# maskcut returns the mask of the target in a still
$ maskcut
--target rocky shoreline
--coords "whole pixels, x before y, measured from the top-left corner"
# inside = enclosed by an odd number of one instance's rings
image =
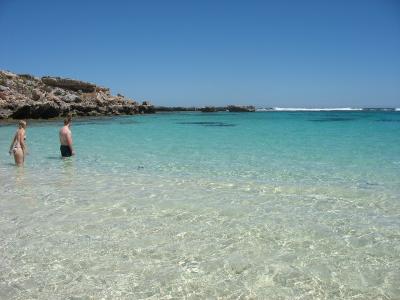
[[[108,88],[98,86],[91,83],[67,78],[53,77],[44,77],[40,78],[27,74],[17,74],[7,71],[0,71],[0,119],[46,119],[60,117],[70,114],[77,116],[96,116],[119,115],[130,115],[144,113],[155,113],[154,106],[147,102],[139,103],[121,95],[113,96]]]
[[[113,96],[109,88],[98,86],[92,83],[66,78],[45,76],[40,78],[27,74],[17,74],[7,71],[0,70],[0,119],[47,119],[61,117],[71,114],[74,116],[102,116],[125,115],[144,114],[160,112],[174,112],[197,111],[207,113],[228,111],[231,112],[255,112],[255,106],[248,106],[230,105],[222,107],[207,106],[203,107],[156,107],[150,104],[146,101],[139,103],[122,95]]]
[[[171,107],[157,106],[153,109],[157,112],[202,112],[206,113],[221,112],[255,112],[256,110],[254,106],[231,105],[230,105],[226,106],[220,107],[213,106],[197,107]]]

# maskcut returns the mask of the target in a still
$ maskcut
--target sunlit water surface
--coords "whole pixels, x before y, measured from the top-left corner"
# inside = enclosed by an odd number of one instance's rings
[[[77,156],[63,161],[59,156],[58,132],[61,122],[28,122],[27,141],[30,153],[24,168],[16,168],[7,153],[15,125],[0,125],[0,299],[214,299],[400,299],[400,113],[336,112],[261,112],[240,114],[220,113],[210,114],[186,113],[76,120],[72,127]]]

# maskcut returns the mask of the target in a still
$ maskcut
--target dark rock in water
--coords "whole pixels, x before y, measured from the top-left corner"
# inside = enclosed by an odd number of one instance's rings
[[[139,105],[139,113],[155,113],[155,111],[154,106],[149,105],[145,105],[141,104],[143,105]]]
[[[49,86],[58,87],[75,91],[80,91],[88,93],[93,92],[95,91],[96,85],[90,83],[77,80],[69,79],[70,78],[50,77],[42,77],[42,82]]]
[[[199,109],[200,108],[192,107],[169,107],[161,106],[157,106],[153,109],[157,112],[185,112],[198,111]]]
[[[217,108],[215,107],[206,106],[206,107],[199,109],[203,112],[217,112]]]
[[[221,123],[213,124],[206,124],[202,126],[213,127],[233,127],[237,126],[235,124],[225,123],[219,122]]]
[[[255,107],[253,106],[240,106],[234,105],[230,105],[226,107],[229,112],[255,112]]]

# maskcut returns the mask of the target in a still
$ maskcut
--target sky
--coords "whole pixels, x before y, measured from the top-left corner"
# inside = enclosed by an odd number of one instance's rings
[[[163,106],[191,106],[245,104],[261,107],[400,107],[400,0],[361,0],[275,1],[195,0],[177,1],[171,0],[115,1],[56,1],[0,0],[0,69],[40,76],[48,75],[74,78],[109,87],[114,94],[119,93],[139,101],[150,100],[153,104]]]

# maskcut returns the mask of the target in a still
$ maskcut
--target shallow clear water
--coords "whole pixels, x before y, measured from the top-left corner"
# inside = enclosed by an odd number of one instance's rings
[[[207,298],[236,299],[400,299],[400,112],[259,112],[241,114],[221,113],[209,114],[187,113],[76,120],[72,127],[77,154],[73,159],[59,159],[58,130],[61,122],[28,122],[27,141],[30,152],[24,168],[16,168],[6,152],[16,127],[1,124],[0,132],[0,299],[202,299]]]

